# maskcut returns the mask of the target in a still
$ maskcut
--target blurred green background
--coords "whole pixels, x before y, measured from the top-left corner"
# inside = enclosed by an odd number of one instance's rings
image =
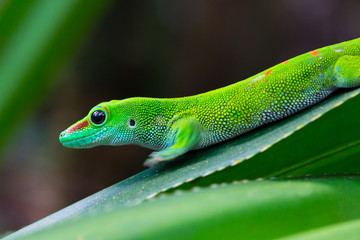
[[[136,146],[116,147],[101,147],[83,150],[65,149],[58,141],[58,134],[71,124],[84,116],[95,105],[99,102],[136,96],[163,97],[174,97],[196,94],[227,85],[246,78],[287,59],[316,48],[360,37],[360,2],[356,0],[340,0],[224,1],[187,0],[127,1],[106,1],[98,0],[91,3],[79,0],[71,13],[65,12],[74,22],[64,23],[66,36],[61,31],[53,35],[55,45],[45,48],[46,61],[40,63],[27,77],[31,86],[26,94],[14,93],[20,114],[3,110],[2,123],[15,122],[13,126],[1,128],[2,150],[0,176],[0,232],[16,230],[106,187],[143,170],[142,163],[151,151]],[[0,1],[1,14],[0,22],[0,71],[8,63],[5,52],[13,42],[11,38],[18,27],[30,20],[21,17],[36,0],[26,1],[16,0],[12,1]],[[45,76],[52,79],[52,84],[37,81],[43,74],[47,61],[53,63],[51,73]],[[28,36],[36,35],[40,31],[35,23]],[[9,88],[0,88],[0,95],[9,94]],[[53,7],[49,19],[62,9]],[[68,53],[57,60],[55,51]],[[21,20],[12,22],[5,21],[12,18]],[[43,87],[46,94],[38,94]],[[81,38],[77,31],[85,32]],[[85,30],[80,26],[89,26]],[[87,11],[88,6],[94,10]],[[72,40],[78,44],[71,45]]]

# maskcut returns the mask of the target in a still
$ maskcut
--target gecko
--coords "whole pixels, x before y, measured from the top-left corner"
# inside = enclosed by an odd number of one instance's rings
[[[60,133],[59,139],[63,146],[71,148],[89,148],[101,145],[121,145],[134,144],[155,150],[144,163],[145,166],[151,167],[161,162],[177,158],[191,150],[200,149],[233,138],[260,126],[285,118],[319,102],[340,88],[352,88],[360,86],[360,38],[352,40],[314,50],[285,61],[261,72],[256,75],[228,86],[193,96],[174,98],[158,98],[136,97],[100,103],[91,109],[87,116]]]

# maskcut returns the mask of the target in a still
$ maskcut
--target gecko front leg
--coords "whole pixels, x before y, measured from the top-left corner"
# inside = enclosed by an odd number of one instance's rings
[[[338,87],[344,88],[348,88],[359,87],[360,85],[360,57],[358,56],[343,56],[337,60],[334,70],[336,81],[335,85]]]
[[[171,141],[172,145],[171,145],[163,150],[156,152],[151,153],[148,159],[144,162],[144,166],[151,167],[160,163],[161,162],[173,159],[189,151],[199,142],[201,130],[201,126],[198,121],[190,117],[184,117],[177,120],[173,123],[172,130],[168,139]]]

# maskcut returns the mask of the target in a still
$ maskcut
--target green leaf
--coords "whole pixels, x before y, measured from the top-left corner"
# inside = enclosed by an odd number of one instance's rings
[[[102,212],[92,216],[79,218],[18,239],[120,239],[232,239],[236,238],[247,239],[271,239],[323,226],[353,219],[360,217],[359,201],[360,197],[360,177],[338,177],[336,178],[319,178],[301,179],[267,180],[221,185],[210,188],[170,194],[128,208],[122,207]]]
[[[139,203],[169,189],[176,188],[189,188],[193,186],[206,185],[217,182],[227,182],[251,177],[252,178],[278,176],[283,176],[297,169],[311,169],[312,165],[322,163],[317,169],[321,174],[321,168],[337,165],[350,166],[349,171],[358,171],[360,162],[351,155],[344,161],[343,157],[335,158],[336,154],[332,154],[333,160],[323,162],[321,156],[319,161],[309,161],[308,156],[315,158],[323,155],[323,151],[333,151],[331,142],[327,141],[322,147],[321,151],[316,151],[317,147],[311,148],[305,148],[299,152],[292,152],[294,147],[300,147],[316,135],[321,138],[323,131],[329,128],[333,131],[353,131],[350,138],[344,138],[341,142],[353,143],[357,141],[357,130],[359,126],[356,121],[359,114],[354,111],[359,104],[360,98],[356,96],[360,90],[358,89],[336,95],[306,111],[285,120],[257,130],[231,141],[206,149],[193,152],[176,161],[163,164],[147,170],[82,200],[23,229],[12,235],[18,236],[39,230],[81,216],[88,216],[95,213]],[[343,116],[344,120],[349,120],[349,124],[337,124],[337,116]],[[254,157],[230,168],[235,163],[251,157]],[[274,147],[280,147],[276,151],[267,155]],[[266,151],[261,152],[270,145],[275,145]],[[201,178],[188,184],[182,183],[196,179]],[[324,124],[323,128],[317,126]],[[340,106],[345,100],[349,100]],[[325,115],[319,119],[319,115]],[[298,126],[304,126],[300,130]]]
[[[0,146],[7,141],[7,137],[19,121],[30,112],[47,91],[56,73],[64,63],[73,53],[80,40],[93,24],[106,5],[107,1],[65,0],[34,0],[24,1],[12,0],[4,3],[0,12],[0,30],[1,34],[0,43],[0,116],[11,116],[11,120],[7,117],[0,118]]]
[[[337,240],[341,239],[352,240],[358,240],[360,235],[360,219],[356,219],[351,221],[343,222],[327,226],[317,229],[307,231],[296,234],[282,238],[276,240]]]

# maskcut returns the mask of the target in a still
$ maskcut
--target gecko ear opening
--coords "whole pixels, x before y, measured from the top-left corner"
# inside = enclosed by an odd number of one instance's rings
[[[129,125],[131,127],[135,127],[136,124],[135,120],[131,119],[130,118]]]

